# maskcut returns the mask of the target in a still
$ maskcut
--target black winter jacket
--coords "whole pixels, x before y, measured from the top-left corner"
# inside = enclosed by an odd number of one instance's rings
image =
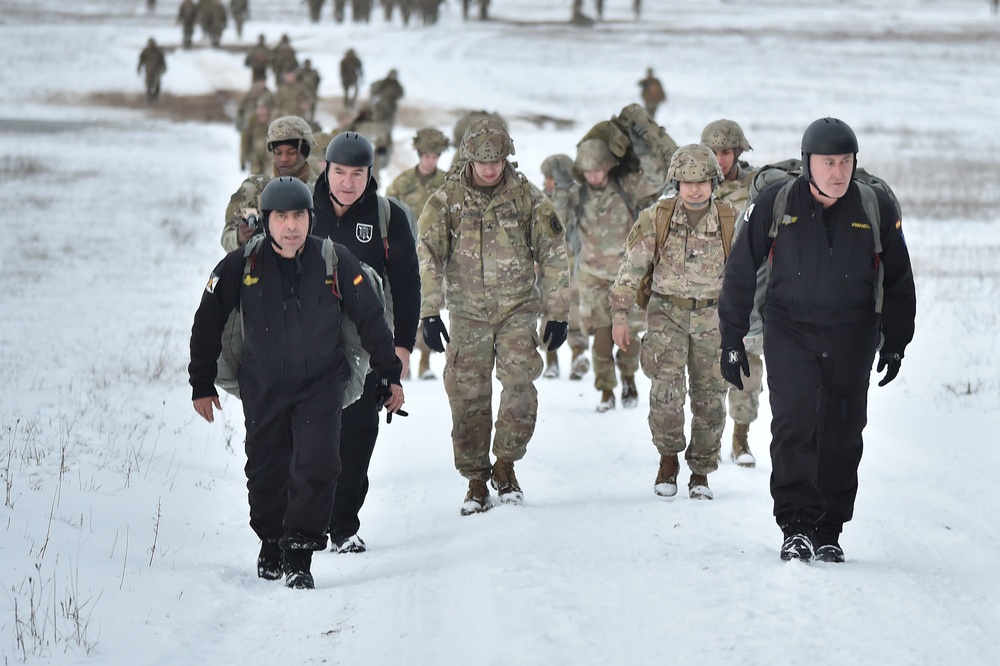
[[[356,257],[370,266],[388,281],[393,307],[395,345],[412,351],[415,342],[420,310],[420,278],[415,242],[405,212],[395,204],[390,203],[390,217],[388,223],[388,250],[381,237],[378,218],[377,183],[372,177],[362,197],[348,208],[343,217],[338,217],[333,207],[327,175],[323,173],[317,181],[314,192],[315,223],[312,233],[323,238],[328,237],[348,248]]]
[[[886,195],[876,190],[881,221],[880,236],[883,253],[876,257],[871,222],[864,211],[858,184],[852,183],[844,196],[826,211],[810,192],[808,182],[800,176],[791,189],[786,216],[794,222],[781,224],[773,245],[769,233],[773,220],[773,205],[781,183],[762,192],[744,214],[743,227],[735,240],[726,266],[719,307],[722,348],[736,347],[749,330],[749,318],[754,299],[757,269],[766,261],[771,261],[771,274],[762,315],[765,322],[772,319],[823,325],[870,321],[875,318],[875,290],[879,261],[884,269],[883,287],[884,295],[881,322],[885,350],[902,354],[913,335],[915,315],[915,289],[908,252],[894,205]]]
[[[337,280],[341,298],[337,298],[326,275],[326,265],[321,252],[322,239],[310,235],[297,259],[301,268],[296,295],[291,301],[284,300],[288,292],[279,267],[280,257],[266,239],[257,250],[250,273],[244,281],[245,260],[243,247],[228,254],[214,269],[194,319],[190,344],[189,380],[193,390],[193,399],[218,395],[214,385],[223,329],[231,312],[239,306],[243,315],[245,354],[242,365],[255,367],[261,375],[274,378],[275,382],[315,377],[328,372],[345,373],[350,372],[340,339],[340,317],[346,315],[356,324],[364,347],[378,376],[399,384],[401,363],[395,354],[391,333],[385,323],[382,304],[366,281],[358,260],[344,246],[337,246]],[[297,307],[297,317],[286,317],[287,307]]]

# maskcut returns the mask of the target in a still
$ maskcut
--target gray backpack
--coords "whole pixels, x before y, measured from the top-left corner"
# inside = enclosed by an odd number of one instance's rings
[[[243,323],[241,310],[234,310],[227,321],[222,336],[222,351],[219,357],[215,385],[239,399],[240,391],[238,380],[240,367],[244,354]],[[360,335],[353,320],[343,314],[340,318],[341,340],[346,358],[351,369],[351,376],[345,389],[343,407],[347,407],[358,399],[363,392],[365,379],[370,370],[370,356],[362,346]],[[259,234],[251,238],[244,247],[244,280],[250,275],[253,259],[266,236]],[[322,252],[326,266],[326,275],[336,277],[338,260],[333,241],[325,238],[322,245]],[[361,261],[362,270],[384,307],[386,300],[381,278],[373,268]],[[390,312],[386,311],[385,316],[391,331],[393,324]]]

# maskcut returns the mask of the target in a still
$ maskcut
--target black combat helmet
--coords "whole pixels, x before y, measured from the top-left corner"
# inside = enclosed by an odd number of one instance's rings
[[[855,156],[852,178],[857,167],[858,142],[854,131],[844,122],[835,118],[828,117],[816,120],[808,126],[803,135],[801,145],[802,173],[810,183],[812,179],[809,168],[809,156],[813,154],[824,155],[838,155],[851,154]]]
[[[374,167],[374,149],[372,143],[358,132],[348,131],[337,135],[331,141],[326,150],[325,159],[329,163],[352,167]]]
[[[273,210],[282,211],[308,210],[310,215],[310,231],[312,226],[313,212],[313,196],[306,184],[298,178],[292,177],[279,177],[268,182],[261,193],[259,201],[264,218],[264,228],[265,234],[269,233],[269,215]]]

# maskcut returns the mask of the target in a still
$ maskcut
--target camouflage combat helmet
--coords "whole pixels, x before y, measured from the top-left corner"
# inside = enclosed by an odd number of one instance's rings
[[[574,166],[574,162],[568,155],[562,154],[556,154],[548,157],[542,162],[540,169],[544,177],[549,178],[553,178],[558,181],[561,175],[570,175]]]
[[[264,233],[269,233],[268,224],[270,212],[275,210],[279,211],[308,210],[310,214],[310,230],[312,225],[313,213],[313,196],[307,185],[297,177],[277,177],[268,182],[261,192],[259,201],[264,220]]]
[[[734,121],[725,119],[719,119],[708,124],[704,129],[701,136],[701,144],[715,150],[731,150],[748,151],[752,150],[739,124]]]
[[[672,156],[667,172],[667,180],[676,184],[681,182],[692,183],[712,181],[714,189],[724,178],[718,162],[712,150],[706,146],[698,144],[689,144],[678,149]]]
[[[422,128],[417,131],[412,143],[415,150],[420,154],[431,153],[441,155],[449,146],[449,141],[444,133],[434,128]]]
[[[462,141],[462,145],[466,157],[470,160],[480,162],[496,162],[504,160],[509,156],[515,154],[513,143],[504,123],[498,119],[487,117],[474,121],[466,131]]]
[[[853,130],[844,122],[836,118],[829,117],[819,119],[810,124],[803,134],[801,145],[802,174],[807,180],[812,181],[809,169],[809,156],[813,154],[826,155],[838,155],[853,154],[855,158],[852,179],[857,166],[858,140]]]
[[[284,142],[297,141],[298,150],[304,157],[308,157],[312,146],[317,145],[310,126],[304,119],[297,116],[288,115],[279,117],[272,121],[268,128],[266,148],[272,153],[275,145]]]
[[[597,138],[583,140],[577,147],[577,154],[574,165],[579,172],[606,170],[610,171],[620,162],[612,152],[606,141]]]

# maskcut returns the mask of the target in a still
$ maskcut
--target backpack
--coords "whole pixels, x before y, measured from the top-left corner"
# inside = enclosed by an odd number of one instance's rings
[[[655,243],[653,260],[645,275],[641,278],[637,289],[636,302],[641,309],[646,309],[652,294],[652,281],[655,265],[659,262],[660,250],[668,238],[672,218],[679,200],[677,197],[662,198],[657,202],[654,219],[655,225]],[[738,214],[735,208],[719,200],[713,200],[719,217],[725,259],[728,259],[735,230],[736,219]]]
[[[877,268],[877,276],[875,290],[875,312],[881,314],[883,302],[883,279],[884,269],[880,260],[882,249],[880,232],[881,228],[881,217],[875,189],[881,190],[888,196],[895,207],[897,218],[901,218],[901,208],[898,199],[886,181],[858,167],[853,180],[858,184],[864,210],[871,224]],[[765,189],[778,183],[784,183],[776,196],[772,213],[772,224],[768,235],[772,240],[772,255],[774,246],[773,242],[781,226],[788,223],[785,219],[792,183],[802,174],[801,161],[796,158],[761,167],[750,183],[748,205],[752,204],[757,195]],[[768,286],[772,261],[770,256],[767,261],[759,270],[755,296],[754,311],[758,313],[764,303]]]
[[[215,385],[240,399],[240,390],[238,380],[240,367],[244,353],[243,325],[242,312],[234,310],[227,321],[222,334],[222,349],[218,362]],[[371,371],[370,356],[361,343],[361,338],[354,321],[342,313],[340,319],[341,341],[346,359],[351,370],[351,376],[345,389],[343,407],[347,407],[356,401],[363,393],[366,375]],[[340,293],[337,284],[337,268],[338,260],[333,241],[328,238],[323,241],[321,249],[326,267],[326,275],[332,279],[334,293],[340,298]],[[266,237],[261,233],[251,238],[244,247],[244,283],[249,277],[259,248]],[[380,276],[373,268],[364,262],[360,262],[362,269],[381,303],[385,305],[386,298]],[[387,310],[385,314],[387,323],[392,331],[391,315]]]

